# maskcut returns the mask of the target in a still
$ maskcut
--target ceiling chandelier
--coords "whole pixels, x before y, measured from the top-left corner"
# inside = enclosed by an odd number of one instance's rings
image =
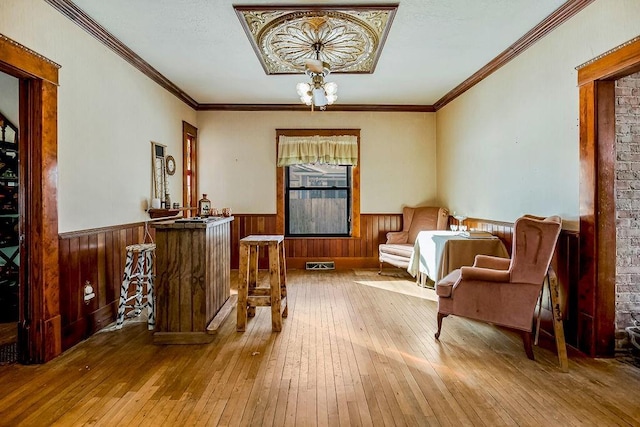
[[[312,46],[316,55],[316,59],[305,59],[305,72],[311,79],[311,83],[302,82],[297,84],[296,88],[301,101],[305,104],[311,106],[312,112],[315,106],[321,110],[325,110],[327,105],[333,104],[337,99],[337,84],[334,82],[325,82],[325,78],[331,73],[330,65],[320,59],[320,55],[323,45],[320,41],[316,41]]]
[[[330,73],[357,74],[369,74],[373,73],[397,9],[397,4],[373,5],[351,5],[333,6],[329,5],[247,6],[234,6],[235,11],[266,74],[298,74],[304,72],[310,78],[306,82],[297,84],[296,89],[302,103],[314,109],[324,110],[337,101],[337,83],[326,81]]]

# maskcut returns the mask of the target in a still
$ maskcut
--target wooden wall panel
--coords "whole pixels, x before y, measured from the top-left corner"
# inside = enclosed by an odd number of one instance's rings
[[[563,230],[560,235],[555,257],[552,262],[558,278],[561,308],[563,315],[563,323],[566,341],[575,348],[580,349],[579,335],[580,331],[578,325],[579,312],[578,307],[579,298],[580,244],[580,234],[576,231],[569,231]],[[553,327],[551,323],[551,312],[550,311],[543,317],[547,322],[546,330],[552,331]]]
[[[144,224],[140,223],[62,234],[59,239],[60,261],[61,307],[64,349],[68,348],[115,320],[116,308],[124,262],[126,245],[144,241]],[[402,214],[363,214],[361,218],[361,238],[329,238],[315,239],[309,238],[285,239],[288,268],[303,268],[306,261],[334,260],[337,268],[376,268],[378,264],[378,245],[386,241],[386,232],[402,230]],[[579,251],[580,245],[578,233],[562,230],[553,264],[560,282],[566,341],[578,349],[585,321],[579,314]],[[225,258],[229,260],[232,269],[237,269],[239,261],[239,239],[252,234],[276,234],[276,215],[234,214],[234,220],[231,224],[231,243]],[[468,226],[489,231],[501,238],[510,252],[513,238],[513,223],[470,218],[465,221]],[[82,301],[84,282],[90,280],[97,295],[88,305]],[[548,320],[550,313],[546,310],[543,314],[543,330],[551,332],[552,327]],[[268,259],[262,253],[258,264],[261,269],[268,269]]]
[[[470,229],[476,229],[489,232],[497,236],[502,240],[510,254],[512,250],[513,232],[513,223],[501,222],[475,218],[469,218],[464,221],[464,224]],[[451,224],[455,224],[456,220],[450,217],[449,222]]]
[[[115,320],[117,306],[126,253],[124,248],[130,244],[142,242],[144,235],[144,223],[131,224],[59,234],[60,306],[62,334],[62,349],[69,348]],[[84,287],[87,280],[91,284],[97,296],[86,304],[84,301]]]
[[[386,232],[395,231],[402,229],[402,214],[360,214],[361,228],[360,237],[354,238],[286,238],[285,247],[288,268],[304,268],[305,262],[310,261],[335,261],[337,268],[359,267],[364,268],[374,268],[378,266],[378,245],[386,241]],[[234,214],[235,219],[232,225],[231,252],[231,269],[237,269],[239,264],[238,248],[240,239],[252,234],[276,234],[277,215],[252,215]],[[268,258],[261,253],[259,264],[260,268],[268,268]]]

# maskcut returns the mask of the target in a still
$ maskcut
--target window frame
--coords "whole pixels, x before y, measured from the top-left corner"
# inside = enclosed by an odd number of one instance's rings
[[[290,238],[312,239],[313,238],[359,238],[361,233],[360,226],[360,168],[361,164],[360,151],[360,129],[276,129],[276,148],[274,156],[274,160],[277,165],[277,157],[279,140],[280,136],[287,136],[291,137],[302,136],[329,136],[352,135],[357,137],[358,151],[358,165],[351,167],[351,197],[350,204],[351,208],[350,213],[350,235],[320,235],[306,236],[298,235],[290,236]],[[285,235],[286,229],[286,208],[285,204],[286,198],[286,167],[276,167],[276,207],[277,211],[276,218],[276,230],[277,234]]]

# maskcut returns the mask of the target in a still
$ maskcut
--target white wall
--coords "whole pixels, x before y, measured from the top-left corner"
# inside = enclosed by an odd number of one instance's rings
[[[2,12],[0,16],[0,32],[62,66],[60,70],[60,86],[58,90],[58,189],[59,231],[62,232],[141,221],[149,218],[144,209],[151,194],[151,141],[167,145],[167,154],[172,154],[178,161],[179,168],[170,181],[172,200],[181,200],[181,176],[182,120],[195,124],[195,112],[92,37],[42,0],[2,0]]]
[[[197,114],[41,0],[3,0],[0,18],[0,32],[62,65],[59,93],[59,228],[61,232],[146,220],[145,207],[151,191],[150,140],[168,145],[167,153],[177,158],[179,169],[169,182],[173,200],[180,200],[181,121],[186,120],[200,128],[201,192],[207,192],[218,207],[229,206],[239,213],[275,213],[275,128],[362,128],[362,213],[400,212],[402,205],[437,203],[470,216],[510,221],[526,212],[543,215],[557,213],[570,221],[578,218],[578,95],[576,66],[640,34],[640,0],[598,0],[501,69],[435,114],[413,113],[201,112]]]
[[[610,49],[640,35],[640,0],[597,0],[518,57],[445,107],[437,112],[438,198],[452,209],[473,217],[512,221],[524,213],[543,215],[559,214],[568,220],[564,227],[575,228],[579,216],[579,122],[577,76],[575,67]]]
[[[18,79],[2,72],[0,72],[0,112],[17,127],[19,127],[19,90]]]
[[[360,166],[361,170],[361,213],[392,213],[401,212],[402,205],[434,204],[436,196],[435,113],[331,112],[318,112],[198,112],[200,171],[200,193],[207,193],[215,207],[229,206],[236,213],[249,213],[272,214],[276,212],[276,128],[361,128]]]

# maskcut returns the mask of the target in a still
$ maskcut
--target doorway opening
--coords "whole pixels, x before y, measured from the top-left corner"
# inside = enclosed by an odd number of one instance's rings
[[[20,299],[20,249],[19,242],[20,238],[19,179],[19,135],[17,123],[19,122],[19,82],[17,78],[4,73],[0,72],[0,364],[15,363],[18,359],[18,330]]]
[[[637,73],[640,69],[640,36],[577,67],[580,98],[580,270],[578,312],[578,348],[593,357],[614,356],[616,348],[616,320],[619,329],[624,321],[622,313],[616,314],[617,276],[634,275],[633,266],[627,266],[617,258],[617,253],[628,248],[621,248],[617,233],[620,212],[616,210],[616,186],[628,184],[620,182],[616,184],[616,177],[622,176],[616,172],[617,153],[616,140],[616,80]],[[623,209],[625,215],[635,216],[634,212]]]
[[[17,140],[20,155],[18,163],[17,183],[18,229],[18,251],[13,262],[19,267],[18,288],[17,356],[20,363],[43,363],[61,354],[61,322],[59,296],[58,222],[57,199],[57,101],[58,71],[60,66],[0,33],[0,71],[18,80],[18,115],[16,127],[19,132]]]

